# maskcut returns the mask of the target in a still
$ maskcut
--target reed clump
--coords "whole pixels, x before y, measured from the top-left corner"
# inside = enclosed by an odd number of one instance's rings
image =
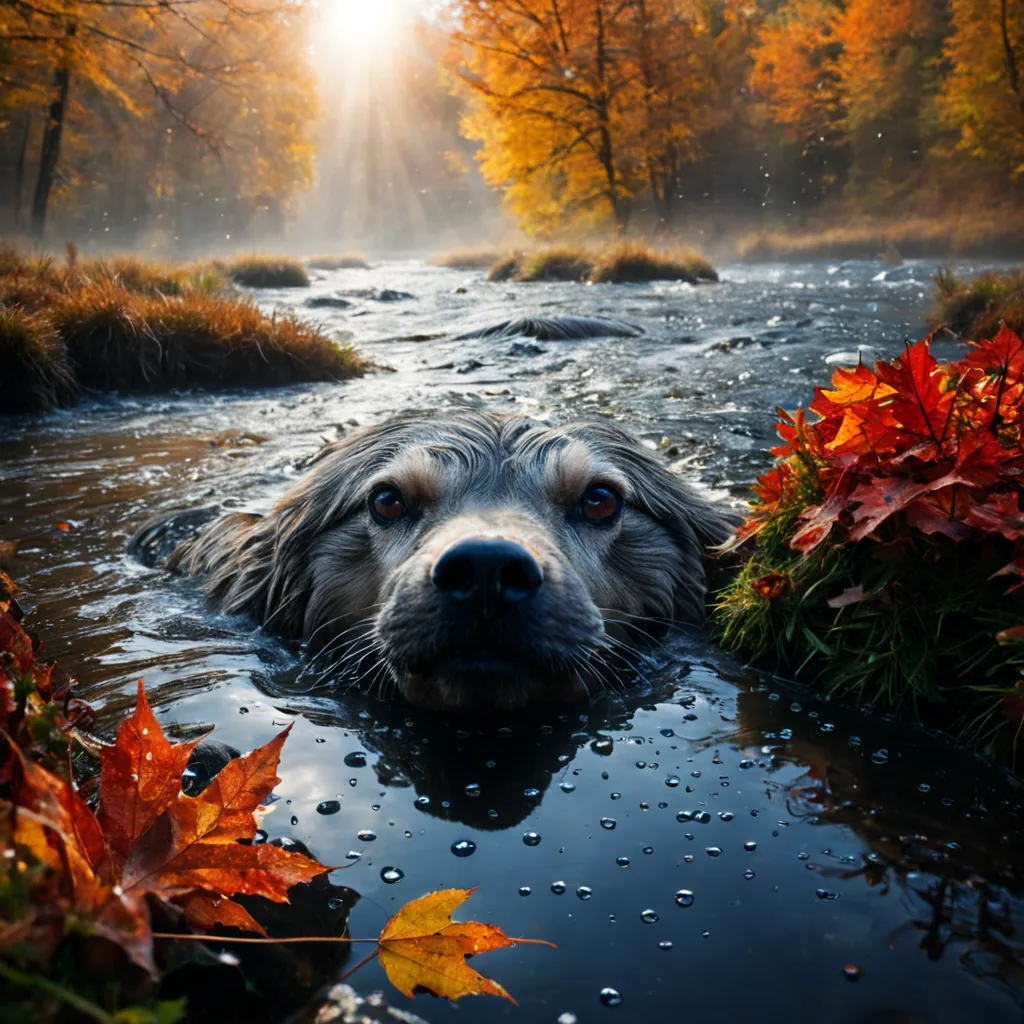
[[[265,314],[252,299],[230,288],[226,277],[209,264],[178,267],[129,258],[112,261],[78,261],[73,251],[65,263],[26,259],[0,246],[0,363],[4,368],[0,413],[41,411],[69,404],[84,389],[156,393],[176,388],[272,387],[306,382],[340,380],[363,374],[368,366],[351,346],[337,343],[317,327],[290,313]]]
[[[938,214],[885,219],[862,219],[817,229],[763,231],[746,235],[737,242],[737,253],[741,259],[754,261],[882,258],[894,252],[905,258],[942,258],[953,254],[965,257],[1024,256],[1024,211],[1010,209],[949,216]]]
[[[345,254],[330,254],[310,257],[304,260],[305,266],[316,270],[333,271],[345,269],[369,269],[370,265],[363,254],[353,253]]]
[[[517,252],[506,254],[494,263],[487,279],[494,282],[511,281],[528,282],[545,281],[564,281],[594,283],[641,283],[659,280],[677,281],[694,284],[718,281],[718,275],[710,261],[692,249],[662,249],[635,242],[622,242],[607,248],[592,248],[584,246],[556,246],[529,253]]]
[[[503,254],[494,249],[484,248],[450,250],[434,254],[426,261],[429,265],[443,268],[459,270],[489,270],[501,259]]]
[[[76,379],[63,341],[49,320],[20,308],[0,306],[0,375],[0,413],[17,414],[62,406],[69,403],[78,391]]]
[[[264,255],[250,255],[233,259],[217,266],[236,284],[253,289],[280,288],[298,288],[309,287],[310,281],[306,269],[300,261],[288,257]]]

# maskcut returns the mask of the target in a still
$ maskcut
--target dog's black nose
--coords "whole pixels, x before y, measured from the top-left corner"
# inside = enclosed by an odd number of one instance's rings
[[[443,552],[433,567],[431,577],[433,584],[455,600],[467,602],[479,601],[481,614],[485,614],[497,606],[511,604],[531,597],[543,584],[543,573],[536,559],[522,546],[512,541],[500,538],[470,538],[455,543]]]

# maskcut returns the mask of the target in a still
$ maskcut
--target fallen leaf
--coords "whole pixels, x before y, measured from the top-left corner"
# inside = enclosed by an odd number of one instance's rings
[[[553,945],[544,941],[509,938],[497,927],[477,922],[457,923],[451,921],[451,913],[465,902],[475,889],[449,889],[431,893],[404,906],[386,924],[378,939],[378,947],[381,963],[391,982],[401,992],[411,998],[419,986],[443,998],[456,999],[468,994],[491,994],[516,1002],[501,985],[481,975],[466,963],[466,957],[521,943]]]

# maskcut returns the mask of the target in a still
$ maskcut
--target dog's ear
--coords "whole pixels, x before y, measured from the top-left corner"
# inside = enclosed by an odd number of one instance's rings
[[[679,554],[679,561],[673,573],[672,613],[676,619],[699,623],[705,619],[706,573],[706,557],[708,549],[722,544],[732,535],[740,518],[731,510],[715,504],[669,469],[659,457],[642,446],[634,436],[611,424],[597,423],[568,428],[570,433],[588,443],[623,472],[632,485],[632,501],[667,530]]]
[[[314,468],[289,490],[265,516],[233,513],[219,518],[173,550],[165,566],[185,576],[205,575],[203,587],[211,606],[222,613],[245,615],[287,638],[300,639],[303,635],[306,608],[312,587],[309,550],[318,535],[342,520],[365,502],[364,483],[382,461],[395,452],[408,428],[403,424],[385,424],[360,430],[324,448],[313,461]]]

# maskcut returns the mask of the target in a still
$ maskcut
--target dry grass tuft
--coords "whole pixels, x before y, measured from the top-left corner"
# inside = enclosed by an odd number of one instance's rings
[[[52,309],[53,322],[64,341],[80,384],[101,390],[156,391],[195,386],[211,388],[277,386],[314,381],[345,379],[360,374],[365,366],[351,347],[338,345],[316,328],[291,314],[267,316],[249,299],[192,293],[180,297],[146,296],[109,282],[83,287],[65,295]]]
[[[661,251],[642,244],[625,242],[599,254],[588,279],[594,283],[639,283],[658,280],[679,281],[691,283],[718,281],[718,274],[711,262],[694,250]]]
[[[905,258],[943,258],[953,254],[963,257],[1019,256],[1024,254],[1024,212],[1012,210],[983,211],[955,216],[907,216],[902,219],[864,220],[819,230],[773,231],[751,234],[740,240],[736,249],[741,259],[757,260],[873,259],[896,253]]]
[[[657,280],[683,281],[692,284],[718,281],[718,275],[710,261],[692,249],[662,250],[637,242],[621,242],[609,248],[593,249],[582,246],[559,246],[528,253],[510,253],[494,263],[488,276],[488,281],[566,281],[600,283],[640,283]]]
[[[225,285],[226,278],[212,265],[175,266],[130,259],[81,262],[71,249],[66,265],[57,266],[53,261],[27,259],[0,245],[0,412],[37,411],[68,404],[81,388],[156,393],[179,387],[261,387],[344,379],[362,374],[368,366],[350,346],[337,344],[317,327],[291,314],[265,315],[252,300]]]
[[[285,257],[252,255],[248,257],[239,257],[223,265],[222,269],[234,283],[251,288],[289,288],[308,287],[310,281],[305,268],[299,261]]]
[[[38,412],[68,404],[78,389],[63,341],[47,319],[22,309],[0,307],[0,381],[0,413]]]
[[[364,255],[354,253],[348,254],[314,256],[303,261],[306,266],[313,269],[331,271],[345,269],[371,269]]]
[[[473,270],[490,269],[502,259],[502,254],[492,249],[474,249],[454,250],[435,254],[427,261],[429,265],[456,270]]]

